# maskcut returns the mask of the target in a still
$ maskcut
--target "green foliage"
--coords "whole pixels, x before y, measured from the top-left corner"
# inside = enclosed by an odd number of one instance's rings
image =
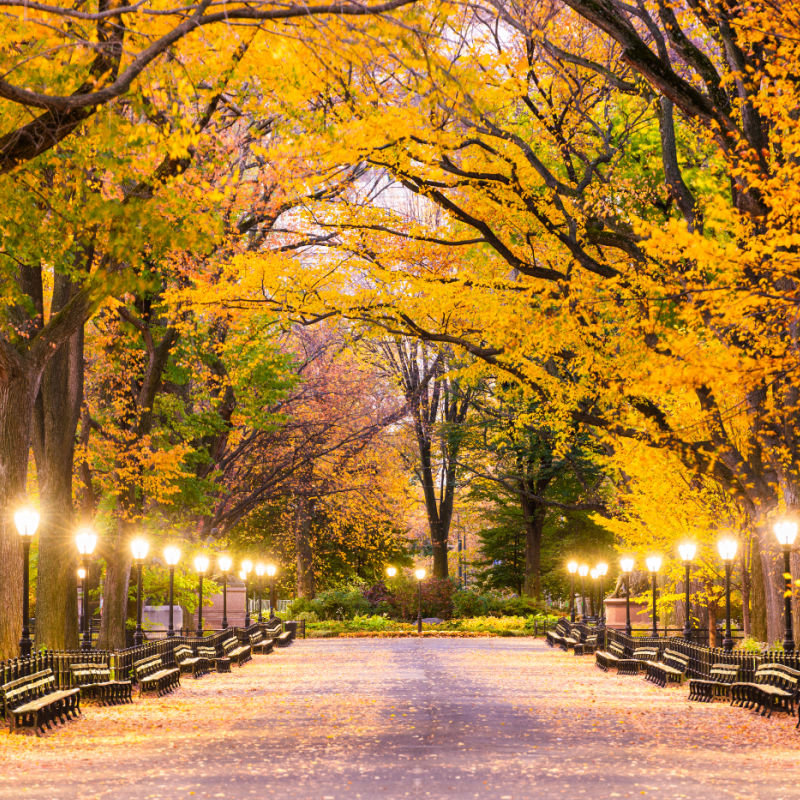
[[[155,564],[146,566],[143,572],[143,601],[150,605],[167,605],[169,598],[169,569],[160,565]],[[176,569],[174,580],[174,603],[181,606],[191,613],[197,610],[198,589],[199,580],[196,574]],[[206,577],[203,584],[204,594],[204,607],[212,604],[211,596],[222,591],[221,585]],[[129,600],[136,602],[137,587],[134,573],[129,584]]]
[[[293,618],[300,613],[314,613],[319,620],[350,620],[357,616],[369,614],[372,609],[369,602],[365,599],[361,591],[353,589],[348,591],[332,590],[322,592],[313,599],[299,598],[289,606],[289,615]]]

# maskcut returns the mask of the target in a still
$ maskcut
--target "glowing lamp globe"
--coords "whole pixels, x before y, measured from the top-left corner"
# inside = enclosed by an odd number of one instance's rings
[[[629,573],[633,570],[635,563],[634,559],[630,557],[624,557],[620,559],[620,564],[621,570],[625,573]]]
[[[730,536],[727,536],[720,539],[717,544],[719,553],[723,561],[732,561],[736,554],[738,546],[738,543],[736,539]]]
[[[395,566],[391,565],[386,567],[386,572],[387,576],[391,578],[395,577],[397,574],[397,569]]]
[[[596,567],[596,570],[599,576],[605,576],[608,571],[608,564],[604,562],[600,562]]]
[[[414,571],[414,574],[417,580],[420,581],[424,579],[426,574],[426,570],[423,568],[419,568]]]
[[[252,571],[253,567],[253,563],[250,559],[246,559],[242,561],[241,570],[247,575]]]
[[[218,564],[220,569],[224,574],[230,571],[232,564],[232,560],[230,556],[226,555],[219,556]]]
[[[689,542],[679,544],[678,548],[679,554],[683,562],[691,562],[695,557],[697,549],[696,544]]]
[[[277,571],[277,567],[273,564],[269,564],[266,568],[266,572],[269,577],[274,577]]]
[[[578,569],[579,576],[582,577],[586,577],[589,573],[589,569],[588,565],[582,564],[581,564]]]
[[[661,556],[655,555],[651,555],[646,560],[646,565],[649,572],[654,573],[658,572],[662,564],[662,560]]]
[[[266,571],[266,566],[261,562],[256,563],[254,570],[258,578],[263,577]]]
[[[774,524],[774,532],[780,544],[785,547],[791,546],[795,541],[797,534],[797,523],[789,520],[784,520]]]
[[[90,528],[82,528],[76,535],[76,545],[79,553],[84,556],[88,556],[92,554],[96,546],[97,540],[97,536]]]
[[[145,559],[149,550],[149,543],[143,538],[139,537],[131,541],[131,549],[134,559],[138,561],[141,561]]]
[[[208,557],[203,555],[197,555],[194,560],[194,564],[195,568],[198,573],[204,573],[208,570],[210,562]]]
[[[40,518],[39,513],[34,509],[30,507],[23,507],[15,512],[14,517],[15,525],[20,536],[25,537],[33,537],[38,529]]]
[[[578,566],[579,566],[577,562],[573,560],[574,561],[570,561],[567,565],[567,568],[569,573],[574,575],[578,570]]]
[[[181,552],[178,546],[170,545],[164,548],[164,557],[168,566],[174,567],[180,560]]]

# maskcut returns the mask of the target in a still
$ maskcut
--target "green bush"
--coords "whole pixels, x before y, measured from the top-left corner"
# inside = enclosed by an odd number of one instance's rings
[[[289,608],[289,615],[293,617],[305,613],[314,613],[319,620],[348,620],[360,615],[369,615],[372,610],[369,603],[358,590],[330,590],[321,593],[313,599],[299,598],[292,603]]]
[[[488,595],[464,589],[454,592],[453,597],[453,616],[459,618],[463,618],[485,616],[490,612],[492,606],[491,599]]]

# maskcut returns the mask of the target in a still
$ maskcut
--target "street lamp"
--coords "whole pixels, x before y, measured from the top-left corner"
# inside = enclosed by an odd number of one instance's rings
[[[230,556],[226,555],[219,556],[218,564],[223,576],[223,608],[222,629],[228,629],[227,608],[227,577],[232,565],[232,560]]]
[[[23,548],[23,575],[22,634],[19,644],[21,657],[29,657],[32,649],[32,642],[30,637],[29,604],[29,577],[30,543],[38,528],[40,516],[36,510],[29,507],[25,507],[18,510],[14,516],[15,525],[19,534],[22,538]]]
[[[790,653],[794,651],[794,639],[792,623],[792,583],[790,561],[790,555],[791,549],[797,535],[797,524],[793,521],[785,520],[774,524],[774,532],[783,549],[784,561],[785,590],[784,594],[785,608],[785,634],[783,643],[784,651]]]
[[[417,627],[418,634],[421,634],[422,630],[421,605],[421,581],[425,578],[426,572],[424,568],[419,568],[415,570],[414,574],[418,582],[418,604]]]
[[[570,618],[572,623],[575,623],[576,619],[575,600],[575,575],[578,569],[578,563],[573,560],[567,564],[567,568],[570,575],[570,585],[571,589],[570,598]]]
[[[657,555],[651,555],[646,560],[646,566],[652,577],[652,637],[658,637],[657,624],[657,574],[662,564],[662,558]]]
[[[600,614],[599,627],[602,629],[605,625],[604,587],[604,578],[608,571],[608,564],[605,562],[600,562],[596,567],[599,579],[599,590]]]
[[[89,528],[82,528],[76,535],[76,545],[82,561],[82,587],[81,630],[82,636],[80,649],[84,651],[91,650],[91,634],[88,622],[88,578],[90,557],[94,551],[97,541],[97,535]]]
[[[267,575],[270,577],[270,621],[275,620],[275,607],[277,600],[275,590],[275,576],[278,568],[273,564],[269,564],[266,568]]]
[[[169,620],[167,637],[171,638],[175,636],[174,629],[173,604],[174,604],[174,571],[181,555],[181,550],[176,546],[170,545],[164,548],[164,557],[166,562],[169,567]]]
[[[244,627],[246,628],[250,626],[250,615],[248,601],[248,577],[253,568],[253,562],[249,559],[242,560],[240,577],[242,578],[245,588],[245,612]]]
[[[627,557],[623,557],[620,561],[620,567],[625,577],[626,597],[626,626],[625,631],[627,636],[632,636],[632,629],[630,615],[630,575],[633,570],[635,562],[633,558]]]
[[[690,573],[691,563],[696,554],[696,545],[690,542],[686,542],[678,546],[679,554],[684,564],[685,570],[685,623],[683,631],[683,637],[688,643],[691,638],[690,603]]]
[[[394,565],[390,565],[386,567],[386,573],[389,578],[394,578],[397,574],[397,569]]]
[[[582,612],[582,621],[585,622],[587,617],[586,610],[585,583],[585,579],[589,572],[589,567],[585,564],[581,564],[578,569],[578,573],[580,578],[581,600]]]
[[[196,634],[199,638],[203,636],[202,612],[203,606],[203,581],[204,573],[209,569],[209,558],[203,555],[197,555],[194,560],[194,565],[199,577],[198,596],[198,621]]]
[[[266,566],[261,562],[257,562],[254,569],[257,577],[258,595],[258,622],[259,624],[263,623],[262,609],[263,587],[263,577],[266,571]]]
[[[718,541],[718,549],[720,556],[725,563],[726,579],[725,589],[726,595],[726,622],[725,637],[723,640],[723,649],[727,652],[731,652],[733,648],[733,641],[731,631],[730,585],[731,572],[738,545],[737,540],[731,536],[726,536]]]
[[[144,560],[149,550],[149,543],[144,539],[140,537],[131,541],[131,549],[137,569],[137,617],[136,628],[134,634],[134,645],[138,646],[143,643],[144,637],[142,626],[142,572]]]

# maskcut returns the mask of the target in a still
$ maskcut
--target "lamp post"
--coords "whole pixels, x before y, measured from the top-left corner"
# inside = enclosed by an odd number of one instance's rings
[[[77,568],[77,577],[80,583],[81,591],[81,610],[79,614],[79,632],[83,634],[83,607],[86,603],[85,590],[85,585],[84,580],[86,576],[86,569],[82,566]]]
[[[575,575],[578,569],[578,563],[573,560],[567,564],[567,568],[570,575],[570,619],[573,624],[576,620],[575,599]]]
[[[718,551],[725,565],[726,579],[725,587],[726,599],[726,621],[725,636],[723,640],[723,649],[727,652],[731,652],[733,648],[733,642],[731,630],[730,583],[733,560],[736,554],[738,543],[736,539],[731,536],[725,536],[718,541]]]
[[[785,590],[784,594],[785,610],[785,633],[783,643],[784,651],[791,654],[795,647],[792,622],[792,582],[790,560],[790,553],[797,534],[797,525],[794,521],[785,520],[774,524],[774,531],[778,540],[782,547],[784,558]]]
[[[414,573],[418,583],[418,604],[417,627],[418,634],[421,634],[422,630],[421,605],[421,581],[425,578],[426,572],[424,568],[417,568]]]
[[[662,563],[662,558],[657,555],[651,555],[646,560],[646,566],[652,577],[652,637],[658,637],[657,624],[657,575]]]
[[[683,562],[685,570],[685,622],[683,632],[683,637],[688,643],[691,639],[690,594],[690,573],[691,563],[696,554],[696,545],[690,542],[686,542],[678,546],[679,554]]]
[[[76,535],[76,545],[82,561],[82,586],[81,631],[82,635],[80,647],[82,651],[91,650],[91,633],[88,621],[88,578],[90,557],[94,551],[97,541],[97,535],[90,528],[82,528]]]
[[[604,580],[608,570],[608,564],[605,562],[600,562],[596,567],[599,580],[599,591],[600,615],[599,626],[602,630],[605,626],[604,586]]]
[[[198,594],[198,621],[196,635],[202,639],[203,634],[202,614],[203,606],[203,577],[209,566],[209,558],[203,555],[197,555],[194,560],[194,565],[199,577]]]
[[[131,548],[133,556],[137,569],[137,615],[136,628],[134,634],[134,645],[138,646],[143,643],[144,637],[142,626],[142,575],[143,563],[149,549],[149,543],[144,539],[140,537],[131,541]]]
[[[592,581],[590,597],[591,598],[590,607],[590,611],[596,611],[597,584],[598,576],[596,568],[592,568],[590,571],[590,577]],[[592,617],[596,618],[596,614],[592,614]]]
[[[169,619],[167,637],[171,638],[175,636],[173,611],[174,601],[174,575],[175,567],[180,559],[181,551],[177,546],[171,545],[164,548],[164,557],[166,562],[169,567]]]
[[[394,565],[390,565],[386,567],[386,573],[389,578],[394,578],[397,574],[397,569]]]
[[[278,568],[273,564],[269,564],[266,568],[267,575],[270,577],[270,621],[275,620],[275,607],[276,603],[275,582],[275,576]]]
[[[578,573],[580,578],[581,600],[582,612],[582,621],[585,622],[587,618],[586,609],[585,583],[585,579],[589,572],[589,567],[585,564],[581,564],[578,569]]]
[[[626,624],[625,631],[627,636],[632,636],[632,629],[630,615],[630,576],[635,564],[634,559],[629,557],[625,557],[620,560],[620,566],[625,578],[626,598]]]
[[[223,608],[222,629],[228,629],[227,608],[227,577],[232,565],[232,559],[227,555],[223,555],[219,557],[218,564],[223,576]]]
[[[250,626],[250,616],[248,600],[248,577],[253,568],[253,562],[249,559],[242,560],[240,576],[244,582],[245,590],[245,612],[244,627],[246,628]]]
[[[23,575],[22,632],[19,644],[21,657],[29,657],[32,649],[32,641],[30,637],[29,602],[29,577],[30,543],[38,528],[40,516],[36,510],[29,507],[24,507],[15,512],[14,519],[17,530],[22,539],[23,547]]]
[[[254,569],[257,577],[258,595],[258,624],[263,623],[262,609],[263,587],[263,577],[266,571],[266,566],[261,562],[257,562]]]

